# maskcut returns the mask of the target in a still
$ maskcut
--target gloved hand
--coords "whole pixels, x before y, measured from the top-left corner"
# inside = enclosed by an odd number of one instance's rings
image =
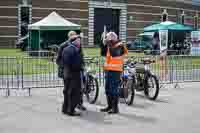
[[[123,40],[120,44],[120,46],[125,46],[126,48],[126,42],[124,41]]]
[[[108,41],[107,39],[103,40],[104,47],[105,46],[109,44],[109,40]]]

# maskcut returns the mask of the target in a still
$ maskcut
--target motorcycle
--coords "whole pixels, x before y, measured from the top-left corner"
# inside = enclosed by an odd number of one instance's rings
[[[152,73],[150,69],[150,65],[153,63],[155,63],[155,61],[148,58],[144,58],[141,62],[133,61],[135,62],[128,62],[126,66],[125,64],[125,70],[122,78],[122,82],[121,85],[125,86],[125,90],[127,90],[126,101],[127,104],[130,105],[132,104],[134,99],[135,91],[144,91],[145,96],[151,100],[156,100],[157,96],[158,98],[159,90],[159,82],[157,76]],[[143,66],[144,67],[138,67],[137,65],[139,64]],[[128,98],[128,95],[130,95],[130,98]]]
[[[92,68],[88,66],[87,68],[86,66],[86,70],[83,72],[82,85],[83,95],[84,93],[86,97],[88,102],[91,104],[94,104],[97,100],[99,93],[99,87],[97,78],[95,74],[96,73],[95,71],[91,69]],[[90,61],[89,61],[86,63],[94,63]]]
[[[133,102],[135,95],[135,86],[133,85],[136,85],[132,82],[136,81],[134,79],[135,73],[135,69],[132,69],[132,67],[130,63],[128,63],[124,65],[124,72],[122,74],[120,85],[120,98],[123,99],[124,99],[125,103],[128,105],[132,105],[133,103]]]

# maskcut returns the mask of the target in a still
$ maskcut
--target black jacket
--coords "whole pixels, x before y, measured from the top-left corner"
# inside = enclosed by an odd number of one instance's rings
[[[65,48],[69,45],[69,41],[67,41],[63,42],[60,46],[58,51],[58,55],[56,59],[56,63],[58,66],[58,77],[60,78],[64,78],[64,67],[62,58],[62,54],[64,49]]]
[[[65,48],[69,45],[69,41],[67,41],[63,42],[60,46],[59,51],[58,49],[58,54],[56,60],[56,64],[59,66],[63,66],[62,58],[62,54],[64,49]]]
[[[81,53],[80,49],[76,48],[73,44],[68,44],[70,45],[65,48],[64,48],[62,56],[63,60],[64,70],[64,77],[67,78],[71,78],[75,76],[75,77],[80,75],[80,73],[83,69],[84,64],[83,57]]]

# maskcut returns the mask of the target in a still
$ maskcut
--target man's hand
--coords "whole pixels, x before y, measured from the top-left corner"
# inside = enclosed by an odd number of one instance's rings
[[[124,41],[122,41],[122,46],[125,46],[126,48],[126,42]]]

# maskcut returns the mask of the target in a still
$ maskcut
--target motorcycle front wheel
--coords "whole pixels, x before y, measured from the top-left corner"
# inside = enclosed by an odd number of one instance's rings
[[[128,80],[124,80],[121,84],[120,87],[121,91],[123,94],[121,98],[124,98],[126,104],[130,106],[131,105],[132,105],[134,100],[135,94],[135,81],[132,79],[126,79]]]
[[[150,77],[149,75],[145,81],[145,85],[144,88],[145,86],[144,91],[145,95],[151,100],[156,100],[158,96],[159,92],[159,83],[158,78],[154,75],[150,75]]]
[[[94,76],[89,75],[88,78],[86,86],[86,94],[87,100],[90,104],[94,104],[97,100],[99,93],[99,87],[97,78],[92,77]]]

